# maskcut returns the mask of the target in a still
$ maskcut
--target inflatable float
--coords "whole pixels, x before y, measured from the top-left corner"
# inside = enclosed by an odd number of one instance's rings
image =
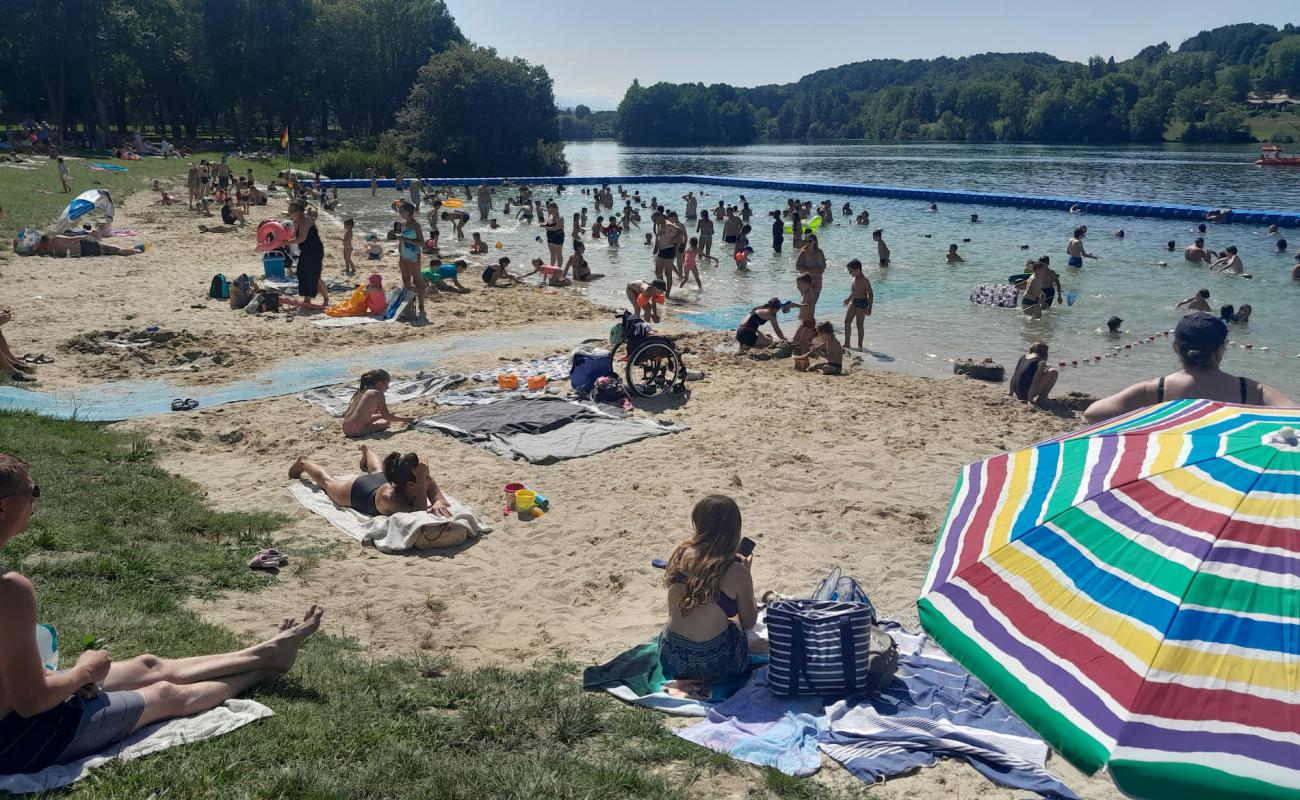
[[[816,232],[822,224],[823,220],[822,216],[814,216],[811,220],[804,223],[804,234]],[[784,228],[785,234],[793,233],[793,229],[792,225],[788,224]]]
[[[280,248],[294,238],[292,223],[279,220],[267,220],[260,223],[257,230],[258,241],[255,249],[259,252],[266,252]]]
[[[970,293],[970,302],[977,305],[1006,308],[1014,308],[1018,307],[1023,293],[1010,284],[977,284]]]

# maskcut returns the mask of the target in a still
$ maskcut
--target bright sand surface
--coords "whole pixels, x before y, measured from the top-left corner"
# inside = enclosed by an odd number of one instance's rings
[[[753,361],[737,356],[728,333],[692,332],[683,340],[691,367],[707,373],[684,404],[669,403],[655,411],[692,429],[549,467],[515,463],[439,435],[405,431],[369,443],[380,450],[415,451],[430,461],[438,482],[496,524],[497,531],[459,552],[393,556],[362,548],[296,504],[287,491],[287,468],[302,453],[337,471],[355,472],[359,449],[322,410],[290,395],[121,423],[151,436],[166,468],[198,482],[217,506],[282,511],[294,521],[276,534],[276,546],[290,554],[325,550],[321,559],[285,569],[273,589],[193,604],[205,618],[250,634],[270,615],[289,614],[308,601],[325,604],[329,633],[354,637],[370,655],[443,652],[462,664],[521,664],[558,650],[581,663],[598,663],[655,635],[667,616],[662,573],[649,565],[687,535],[691,504],[713,491],[733,495],[745,515],[745,533],[758,542],[754,571],[756,590],[803,594],[834,564],[860,580],[883,615],[915,626],[914,602],[960,465],[1021,446],[1080,425],[1068,412],[1048,413],[1008,400],[1005,385],[924,378],[860,368],[839,379],[795,373],[789,360]],[[220,235],[196,232],[203,219],[183,206],[162,208],[143,192],[125,202],[116,225],[141,232],[152,248],[140,257],[69,260],[6,257],[0,264],[15,320],[5,330],[16,353],[44,352],[57,362],[40,368],[40,389],[68,390],[112,379],[167,376],[198,385],[247,378],[292,360],[345,357],[351,351],[391,342],[471,336],[481,329],[569,319],[585,331],[609,316],[582,297],[524,289],[486,290],[473,272],[463,281],[474,293],[431,302],[429,326],[373,325],[331,329],[312,326],[308,318],[237,313],[205,296],[211,276],[257,270],[251,231]],[[964,764],[949,762],[872,790],[872,796],[1018,798],[1026,793],[997,789]],[[76,333],[143,328],[152,325],[192,333],[183,346],[144,349],[154,364],[131,354],[76,352],[65,345]],[[530,523],[501,515],[502,485],[523,480],[551,497],[552,512]],[[502,358],[528,358],[558,351],[542,346],[492,353],[476,350],[428,364],[428,368],[494,369]],[[1055,757],[1048,765],[1086,798],[1118,797],[1105,776],[1087,779]],[[732,775],[704,779],[708,796],[744,796],[752,782]],[[327,279],[342,274],[337,228],[324,219]],[[855,781],[827,761],[817,780],[848,786]],[[425,399],[397,407],[399,414],[425,416],[439,410]],[[381,269],[386,285],[397,279],[395,259],[386,258]],[[358,372],[384,363],[357,363]]]

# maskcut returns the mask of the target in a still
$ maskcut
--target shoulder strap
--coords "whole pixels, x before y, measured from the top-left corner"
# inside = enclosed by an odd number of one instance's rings
[[[1164,401],[1164,395],[1165,377],[1161,376],[1157,381],[1156,402],[1160,403]]]
[[[793,694],[800,694],[800,676],[803,671],[805,655],[805,635],[802,618],[797,612],[789,615],[791,626],[791,655],[789,691]]]
[[[857,667],[855,635],[852,615],[844,614],[840,624],[841,652],[841,661],[845,683],[844,687],[846,696],[851,696],[856,694]]]
[[[1243,405],[1247,403],[1247,378],[1239,376],[1240,397],[1240,401]]]

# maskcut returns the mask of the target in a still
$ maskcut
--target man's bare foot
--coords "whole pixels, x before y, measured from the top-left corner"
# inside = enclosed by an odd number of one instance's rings
[[[289,471],[289,476],[291,480],[300,478],[304,471],[307,458],[304,456],[298,458],[290,468]]]
[[[301,623],[297,623],[291,618],[282,622],[280,631],[271,639],[264,643],[264,657],[267,668],[283,673],[289,671],[295,662],[302,643],[319,629],[324,610],[313,604],[306,613]]]

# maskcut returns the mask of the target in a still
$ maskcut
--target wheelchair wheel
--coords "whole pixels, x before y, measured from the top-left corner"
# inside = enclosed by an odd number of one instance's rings
[[[634,395],[647,398],[657,397],[671,392],[675,386],[681,385],[685,378],[685,370],[679,355],[670,345],[662,341],[651,341],[637,347],[629,353],[625,373],[625,383],[629,392]]]

